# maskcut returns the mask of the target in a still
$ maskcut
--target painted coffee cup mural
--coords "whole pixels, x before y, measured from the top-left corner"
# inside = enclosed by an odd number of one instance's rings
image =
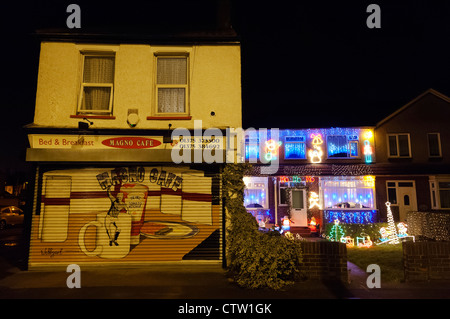
[[[102,258],[123,258],[129,253],[130,248],[131,216],[125,213],[121,213],[114,217],[106,213],[98,213],[96,221],[91,221],[82,227],[79,233],[79,245],[84,254],[88,256],[98,256]],[[94,250],[90,251],[86,248],[85,241],[85,236],[87,229],[94,225],[97,229],[96,246]]]
[[[220,183],[219,174],[194,170],[182,166],[170,167],[148,167],[88,168],[46,171],[40,179],[41,187],[40,202],[33,217],[33,222],[30,253],[30,266],[42,264],[74,262],[80,263],[105,262],[121,262],[142,263],[154,261],[177,261],[189,259],[220,259],[221,224]]]

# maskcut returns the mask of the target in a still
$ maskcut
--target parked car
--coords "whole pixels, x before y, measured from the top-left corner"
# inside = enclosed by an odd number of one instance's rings
[[[19,225],[23,224],[24,219],[24,215],[23,211],[19,208],[15,206],[8,206],[0,209],[0,229],[3,229],[7,227],[5,226],[12,225]]]

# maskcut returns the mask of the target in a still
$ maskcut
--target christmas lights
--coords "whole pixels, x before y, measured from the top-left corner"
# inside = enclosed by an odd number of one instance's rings
[[[309,136],[313,139],[312,140],[311,144],[313,145],[313,149],[308,151],[308,156],[309,156],[312,163],[319,163],[322,161],[322,157],[323,153],[321,146],[323,143],[322,135],[320,134],[312,134]]]
[[[341,241],[341,238],[344,237],[345,233],[342,227],[342,226],[339,225],[339,220],[335,219],[334,224],[331,229],[330,233],[328,237],[331,241],[337,241],[335,242]]]
[[[354,239],[349,236],[344,236],[346,237],[341,237],[340,241],[345,244],[349,248],[354,247]]]
[[[283,142],[279,141],[278,142],[272,139],[265,141],[265,154],[264,156],[267,161],[276,160],[277,158],[278,150],[282,143]]]
[[[397,244],[399,243],[398,239],[397,232],[394,221],[392,212],[390,206],[391,204],[388,200],[385,204],[387,208],[388,227],[388,231],[389,233],[388,238],[391,244]]]
[[[339,219],[339,221],[348,224],[371,224],[377,221],[377,210],[353,210],[349,211],[341,210],[324,210],[324,221],[328,223],[332,223],[335,219]]]
[[[319,203],[319,195],[315,192],[310,192],[309,203],[309,209],[313,208],[314,207],[318,207],[316,208],[322,209]]]
[[[356,238],[356,244],[358,248],[364,247],[368,248],[372,246],[373,244],[373,243],[368,235],[364,233],[361,233],[359,237],[358,235]]]

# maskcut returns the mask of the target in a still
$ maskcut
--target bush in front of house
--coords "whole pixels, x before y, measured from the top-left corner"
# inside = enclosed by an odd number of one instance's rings
[[[227,211],[227,256],[230,275],[239,286],[247,288],[264,288],[279,289],[286,285],[293,283],[299,276],[302,259],[301,245],[299,241],[281,236],[276,232],[262,233],[258,231],[258,226],[254,217],[247,212],[243,204],[244,194],[244,187],[243,178],[245,170],[249,168],[249,164],[227,164],[223,172],[223,184],[225,204]]]

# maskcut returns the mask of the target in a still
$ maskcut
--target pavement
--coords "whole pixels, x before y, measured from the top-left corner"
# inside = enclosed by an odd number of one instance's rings
[[[296,299],[450,299],[450,282],[431,282],[403,283],[381,282],[381,288],[368,288],[366,281],[369,273],[348,262],[349,282],[309,280],[299,282],[276,291],[269,289],[249,289],[241,288],[229,278],[220,264],[212,263],[195,264],[191,263],[176,264],[164,263],[138,268],[113,268],[109,267],[81,268],[80,275],[81,288],[68,288],[66,281],[70,275],[65,269],[43,270],[26,270],[26,254],[20,242],[0,241],[0,299],[116,299],[189,300],[278,300],[291,302]]]

